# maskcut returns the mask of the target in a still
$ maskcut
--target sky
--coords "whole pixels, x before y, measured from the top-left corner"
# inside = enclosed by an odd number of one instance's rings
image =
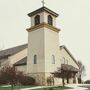
[[[56,27],[60,28],[61,30],[59,34],[60,41],[60,45],[65,45],[76,59],[76,60],[80,60],[85,65],[86,69],[86,75],[83,79],[85,80],[90,79],[90,42],[90,0],[45,0],[45,6],[59,14],[59,17],[57,18]],[[41,0],[0,0],[0,50],[1,50],[24,44],[28,42],[28,37],[26,29],[30,27],[30,18],[26,15],[29,13],[41,7],[42,7],[42,5]]]

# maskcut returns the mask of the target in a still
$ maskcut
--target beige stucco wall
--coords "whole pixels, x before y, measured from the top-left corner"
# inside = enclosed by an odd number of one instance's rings
[[[54,79],[54,85],[60,85],[58,86],[62,85],[62,79],[61,78],[57,78],[52,75],[54,74],[50,74],[53,72],[45,72],[45,79],[46,85],[48,85],[47,82],[47,78],[49,77],[53,77]]]
[[[29,76],[35,78],[36,84],[37,85],[46,85],[45,74],[44,72],[39,72],[35,73],[31,73],[27,74]]]
[[[45,50],[45,72],[54,72],[58,69],[57,68],[61,66],[60,61],[60,56],[59,43],[59,33],[51,30],[47,28],[44,28],[45,36],[44,35],[45,41],[45,48],[44,46]],[[56,56],[55,57],[55,64],[52,64],[52,55]]]
[[[68,65],[71,65],[77,68],[78,69],[79,69],[78,65],[76,63],[67,52],[64,48],[62,49],[60,49],[60,53],[61,55],[60,60],[62,61],[64,56],[65,60],[68,60]]]
[[[25,65],[21,65],[19,66],[15,66],[15,68],[19,71],[24,72],[22,73],[27,74],[26,69],[27,71],[27,66]]]
[[[38,74],[42,76],[43,76],[46,80],[48,76],[52,74],[51,73],[56,71],[57,69],[57,68],[61,66],[60,61],[60,56],[59,41],[59,33],[44,27],[42,28],[41,28],[31,32],[28,32],[28,52],[27,67],[27,73],[33,76],[33,75],[37,75]],[[37,55],[37,64],[35,64],[33,63],[34,57],[34,55]],[[56,56],[55,57],[55,64],[52,64],[52,55]],[[45,76],[44,76],[40,73],[45,73]],[[59,82],[61,82],[60,80]]]
[[[38,15],[40,15],[40,23],[44,23],[42,22],[48,23],[48,15],[50,15],[50,14],[46,12],[42,12],[37,14]],[[34,19],[36,15],[35,15],[31,17],[31,26],[34,26],[35,24]],[[56,26],[56,17],[55,17],[52,15],[51,15],[53,19],[53,26]]]
[[[7,66],[13,66],[13,64],[14,64],[20,60],[27,56],[27,48],[13,55],[8,57],[9,58],[5,58],[1,60],[0,59],[1,65],[0,69]],[[26,69],[27,65],[23,66],[25,65],[21,66],[16,66],[17,70],[23,71],[25,74],[27,70],[27,67]]]
[[[45,61],[44,57],[45,59],[44,52],[44,29],[42,28],[39,29],[31,32],[28,32],[28,51],[27,66],[27,73],[35,73],[38,72],[36,73],[41,72],[45,72]],[[33,60],[34,62],[34,55],[37,55],[37,64],[34,64]]]
[[[49,71],[48,73],[44,72],[41,72],[37,73],[31,73],[27,75],[30,76],[36,79],[36,84],[39,85],[48,85],[47,80],[48,77],[53,77],[53,76]],[[60,85],[58,86],[62,85],[62,79],[60,78],[54,78],[54,85]],[[53,84],[52,83],[52,85],[53,85]]]
[[[28,73],[43,72],[55,72],[53,71],[57,70],[58,67],[60,67],[60,57],[59,42],[59,37],[58,33],[49,29],[44,27],[45,28],[41,28],[31,32],[28,32],[28,44],[29,42],[28,49],[28,57],[27,64],[28,66],[27,71]],[[37,55],[37,64],[33,64],[34,56],[35,55]],[[56,56],[55,57],[55,64],[52,64],[52,55]],[[30,68],[32,69],[29,69]]]
[[[9,62],[11,66],[20,60],[27,56],[27,48],[21,51],[16,54],[13,55],[8,58]]]

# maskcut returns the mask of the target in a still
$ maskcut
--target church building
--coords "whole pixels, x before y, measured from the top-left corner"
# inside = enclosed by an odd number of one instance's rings
[[[51,10],[44,6],[40,8],[28,14],[28,15],[31,19],[31,24],[30,28],[27,29],[28,35],[28,44],[26,44],[18,46],[8,49],[0,51],[0,68],[4,67],[5,66],[15,66],[16,69],[20,71],[23,71],[24,74],[32,77],[35,78],[37,84],[40,85],[48,85],[48,81],[47,83],[48,78],[52,78],[53,81],[55,85],[62,84],[62,80],[63,79],[54,77],[53,73],[59,68],[63,69],[65,71],[70,71],[72,75],[72,77],[68,78],[66,77],[64,82],[67,83],[78,83],[78,79],[77,81],[78,75],[79,67],[76,60],[75,59],[68,49],[63,45],[64,46],[59,46],[59,34],[61,30],[56,26],[56,17],[57,19],[59,15],[55,12]]]

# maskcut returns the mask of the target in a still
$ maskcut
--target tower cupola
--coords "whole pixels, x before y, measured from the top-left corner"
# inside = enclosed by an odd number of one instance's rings
[[[28,14],[29,17],[31,17],[31,26],[35,26],[41,24],[41,23],[45,23],[53,26],[56,26],[56,17],[58,17],[58,14],[49,9],[44,6]]]

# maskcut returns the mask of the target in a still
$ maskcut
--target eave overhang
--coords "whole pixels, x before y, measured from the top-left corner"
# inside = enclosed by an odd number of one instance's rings
[[[29,17],[31,17],[37,14],[45,11],[45,12],[49,13],[54,16],[57,17],[60,15],[56,13],[49,9],[45,7],[42,7],[28,14]]]
[[[46,23],[41,23],[41,24],[34,26],[31,27],[27,29],[25,29],[29,32],[37,30],[40,28],[41,28],[45,27],[50,29],[51,30],[56,31],[54,32],[59,32],[61,30],[53,26]]]

